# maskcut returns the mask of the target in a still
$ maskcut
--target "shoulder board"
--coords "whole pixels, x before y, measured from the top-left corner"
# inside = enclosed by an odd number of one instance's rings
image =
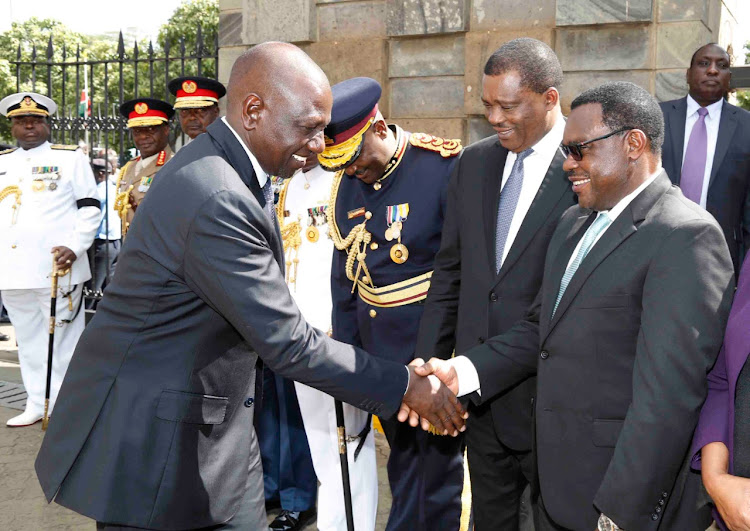
[[[444,158],[452,157],[457,155],[461,152],[462,148],[460,139],[446,139],[434,136],[424,133],[411,133],[409,141],[411,145],[439,153]]]
[[[74,151],[78,149],[78,146],[76,145],[53,144],[52,144],[50,147],[54,150],[61,150]]]
[[[167,157],[167,153],[165,150],[161,150],[163,151],[160,151],[157,158],[156,163],[157,166],[162,166],[165,164]]]
[[[0,151],[0,155],[3,155],[11,153],[17,150],[18,148],[19,147],[15,147]]]

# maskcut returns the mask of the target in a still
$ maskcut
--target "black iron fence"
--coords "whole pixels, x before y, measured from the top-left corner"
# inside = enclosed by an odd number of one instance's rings
[[[167,41],[155,48],[151,41],[145,47],[136,41],[131,50],[126,50],[122,31],[119,35],[116,50],[111,57],[88,59],[79,44],[74,51],[63,46],[58,56],[51,35],[43,54],[39,53],[36,44],[32,43],[26,58],[19,43],[15,60],[9,61],[15,68],[17,91],[26,90],[45,94],[57,103],[59,109],[51,121],[52,143],[85,145],[91,158],[104,158],[119,167],[131,158],[134,146],[126,125],[127,120],[119,114],[119,104],[130,99],[147,96],[171,101],[167,85],[172,78],[188,75],[196,75],[216,78],[218,71],[218,34],[208,43],[204,42],[202,27],[197,26],[193,45],[187,45],[184,36],[175,47]],[[186,141],[174,119],[170,141],[173,147],[181,146]],[[104,219],[105,230],[108,234],[110,223],[120,223],[119,219],[111,219],[107,208]],[[89,290],[85,293],[89,301],[99,298],[101,294]],[[88,254],[94,275],[93,248]],[[114,200],[107,191],[107,204]],[[117,157],[110,157],[114,149]],[[109,270],[106,275],[109,281]]]

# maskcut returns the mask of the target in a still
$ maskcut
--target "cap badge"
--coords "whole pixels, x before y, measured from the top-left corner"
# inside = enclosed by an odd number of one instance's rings
[[[21,108],[28,109],[34,109],[38,108],[38,106],[36,102],[29,96],[25,96],[22,101],[20,105]]]
[[[135,112],[138,114],[142,115],[147,113],[149,109],[148,105],[143,102],[139,102],[141,103],[137,103],[134,107]]]
[[[193,81],[188,80],[183,82],[182,87],[183,91],[189,94],[196,92],[197,88],[197,84]]]

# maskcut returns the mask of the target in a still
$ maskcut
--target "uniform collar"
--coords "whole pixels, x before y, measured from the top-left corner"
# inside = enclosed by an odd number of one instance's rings
[[[51,145],[49,141],[45,141],[45,142],[34,148],[28,150],[22,149],[24,148],[19,148],[18,153],[29,154],[34,154],[43,152],[51,149]]]

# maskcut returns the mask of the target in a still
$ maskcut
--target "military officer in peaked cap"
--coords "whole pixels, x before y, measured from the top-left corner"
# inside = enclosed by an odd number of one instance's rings
[[[153,98],[137,98],[124,102],[120,107],[120,112],[127,120],[127,126],[130,130],[134,143],[140,154],[122,167],[117,180],[117,195],[115,207],[121,217],[123,238],[139,204],[150,187],[155,175],[164,164],[174,155],[169,145],[169,122],[174,115],[174,109],[169,103]]]
[[[56,112],[57,105],[50,98],[31,92],[9,95],[0,101],[0,113],[10,119],[12,133],[19,147],[0,152],[0,254],[0,292],[17,336],[22,379],[28,395],[25,411],[7,422],[10,427],[31,425],[42,419],[47,375],[47,349],[49,337],[51,276],[54,256],[59,269],[68,273],[60,276],[57,297],[55,331],[49,413],[53,411],[57,394],[75,347],[84,327],[84,313],[81,309],[83,283],[91,277],[86,253],[93,241],[100,220],[100,206],[94,177],[86,156],[76,147],[50,144],[50,116]]]
[[[226,89],[223,84],[214,79],[204,77],[195,76],[191,77],[181,77],[171,80],[168,85],[168,89],[175,97],[174,108],[178,115],[182,131],[192,140],[200,134],[205,132],[207,127],[219,117],[219,101],[226,93]]]
[[[325,131],[326,148],[319,158],[322,167],[335,172],[327,215],[335,248],[332,269],[333,335],[336,339],[359,346],[375,355],[406,363],[413,359],[418,328],[432,273],[433,262],[440,245],[448,181],[461,147],[459,140],[448,140],[421,133],[410,133],[393,124],[387,125],[378,108],[382,87],[371,78],[352,78],[332,87],[334,101],[331,121]],[[435,435],[391,419],[381,421],[391,449],[388,465],[388,473],[393,499],[387,530],[459,530],[463,481],[462,439]]]

